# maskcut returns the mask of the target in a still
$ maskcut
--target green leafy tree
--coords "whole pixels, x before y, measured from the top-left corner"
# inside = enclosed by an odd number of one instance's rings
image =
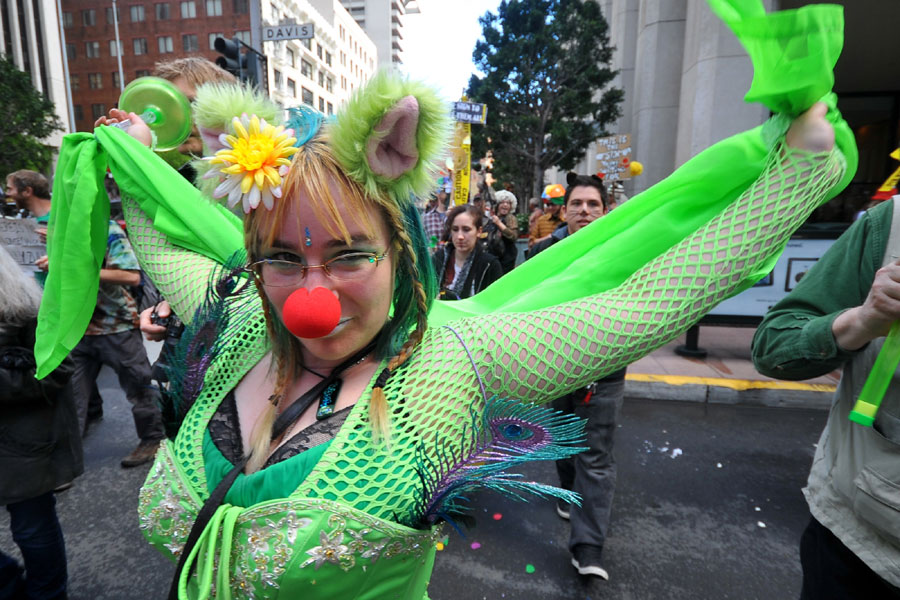
[[[614,49],[609,44],[608,27],[597,2],[578,0],[502,0],[496,14],[489,12],[481,17],[482,37],[477,43],[473,55],[474,63],[483,76],[472,75],[467,93],[471,101],[488,104],[487,125],[473,127],[473,154],[481,157],[488,149],[493,151],[495,180],[513,182],[520,195],[540,196],[545,170],[551,167],[571,169],[581,160],[592,142],[607,134],[605,127],[619,116],[623,92],[609,85],[617,73],[609,67]]]
[[[35,89],[28,74],[19,70],[9,56],[0,53],[0,137],[0,177],[19,169],[29,169],[40,172],[47,173],[50,167],[52,158],[52,149],[44,144],[44,140],[53,133],[63,128],[55,113],[53,102]]]

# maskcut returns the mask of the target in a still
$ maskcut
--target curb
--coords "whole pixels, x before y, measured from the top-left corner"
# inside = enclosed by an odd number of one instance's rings
[[[624,397],[720,404],[828,410],[831,406],[836,385],[767,380],[752,380],[666,375],[636,374],[628,373],[626,377]]]

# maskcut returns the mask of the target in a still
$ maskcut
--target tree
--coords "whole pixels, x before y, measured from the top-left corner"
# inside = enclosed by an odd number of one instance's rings
[[[512,181],[523,194],[530,190],[533,196],[540,196],[545,170],[551,167],[571,169],[581,160],[590,144],[607,133],[605,127],[619,116],[623,91],[608,86],[616,74],[609,66],[614,48],[609,46],[608,27],[597,2],[578,0],[502,0],[496,14],[489,12],[480,18],[483,38],[477,41],[472,60],[484,76],[472,75],[467,94],[472,101],[488,104],[487,125],[473,127],[473,154],[479,156],[492,149],[495,161],[494,176],[499,181]]]
[[[64,128],[56,115],[53,102],[34,88],[29,75],[19,70],[9,56],[0,54],[0,141],[0,177],[19,169],[28,169],[47,173],[51,165],[52,151],[43,141],[53,133]]]

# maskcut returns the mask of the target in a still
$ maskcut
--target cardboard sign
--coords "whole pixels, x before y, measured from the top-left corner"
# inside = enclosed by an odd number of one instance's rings
[[[607,182],[626,179],[630,178],[629,165],[631,158],[630,134],[619,134],[602,138],[597,141],[597,170],[604,174],[604,178]]]
[[[0,221],[0,242],[25,272],[34,272],[38,268],[33,264],[36,260],[46,254],[46,248],[35,230],[40,225],[32,219],[13,219],[3,217]]]
[[[473,124],[485,124],[486,118],[487,108],[485,104],[467,102],[463,101],[458,101],[453,103],[453,107],[451,111],[451,117],[458,122]]]

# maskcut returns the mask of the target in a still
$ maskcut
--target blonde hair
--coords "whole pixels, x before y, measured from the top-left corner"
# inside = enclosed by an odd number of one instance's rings
[[[155,63],[153,75],[171,81],[183,76],[192,87],[196,88],[207,83],[236,83],[235,77],[230,73],[220,68],[214,63],[205,58],[192,56],[176,59],[171,61]]]
[[[281,225],[288,216],[292,204],[304,192],[316,217],[331,235],[351,243],[351,236],[339,212],[337,199],[330,183],[334,182],[341,202],[347,213],[354,215],[366,234],[375,237],[377,226],[368,216],[373,208],[383,217],[392,234],[391,247],[392,264],[395,270],[394,297],[394,318],[398,323],[386,328],[377,338],[376,353],[381,359],[394,352],[394,338],[402,335],[403,343],[392,357],[374,385],[369,410],[370,427],[376,437],[388,439],[390,426],[383,388],[390,373],[405,362],[421,339],[427,326],[428,298],[420,279],[416,257],[401,210],[393,201],[367,196],[361,186],[347,176],[333,154],[327,142],[327,136],[320,134],[300,147],[284,180],[282,199],[276,199],[272,212],[260,207],[245,218],[244,229],[245,243],[250,261],[259,260],[264,249],[272,246]],[[302,343],[290,333],[276,316],[263,290],[258,286],[272,349],[273,360],[271,368],[275,378],[274,392],[269,405],[254,427],[251,437],[251,457],[247,467],[251,471],[258,470],[265,463],[271,442],[272,427],[285,393],[297,375],[302,365]],[[397,313],[415,312],[415,330],[409,335]],[[397,292],[411,286],[411,292]],[[398,295],[400,302],[405,305],[398,308]]]
[[[21,268],[13,259],[4,247],[0,245],[0,324],[22,325],[37,317],[41,299],[42,291],[33,277],[23,272]]]

